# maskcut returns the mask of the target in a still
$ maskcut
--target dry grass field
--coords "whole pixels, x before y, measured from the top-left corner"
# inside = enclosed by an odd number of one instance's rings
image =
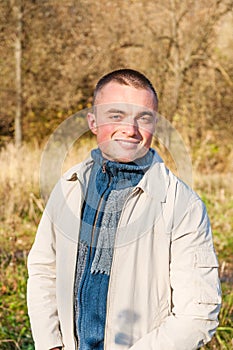
[[[0,330],[0,350],[7,350],[15,349],[28,350],[34,349],[30,331],[25,298],[27,274],[26,265],[27,255],[34,238],[36,230],[44,205],[43,201],[40,196],[39,182],[40,170],[40,162],[42,151],[37,145],[31,146],[24,145],[21,149],[17,149],[11,144],[0,151],[0,218],[1,222],[0,231],[0,312],[1,325]],[[231,174],[194,174],[194,187],[206,204],[212,225],[215,244],[219,259],[223,294],[223,304],[220,316],[220,325],[214,338],[205,349],[228,350],[233,349],[233,292],[232,288],[233,280],[233,263],[232,259],[233,247],[233,190]],[[64,162],[62,171],[66,170],[68,167],[86,156],[93,144],[83,142],[79,152],[69,154]]]

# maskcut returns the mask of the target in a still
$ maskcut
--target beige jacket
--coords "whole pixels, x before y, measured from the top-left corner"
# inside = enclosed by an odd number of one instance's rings
[[[117,230],[115,246],[108,292],[105,334],[105,350],[186,350],[197,349],[212,338],[218,324],[218,316],[221,300],[217,259],[214,251],[210,226],[206,210],[202,202],[195,193],[166,169],[163,163],[155,162],[141,180],[125,203]],[[51,195],[41,220],[34,244],[29,254],[28,263],[29,278],[28,283],[28,308],[36,350],[47,350],[56,346],[62,346],[66,350],[74,350],[77,346],[74,337],[74,280],[80,222],[80,214],[93,160],[89,159],[70,170],[57,184]],[[78,175],[76,181],[67,181],[74,172]],[[131,345],[124,345],[124,339],[130,340]]]

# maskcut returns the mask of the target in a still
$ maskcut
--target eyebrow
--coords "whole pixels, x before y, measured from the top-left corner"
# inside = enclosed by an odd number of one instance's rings
[[[139,118],[140,117],[144,115],[148,115],[152,117],[155,117],[155,113],[152,112],[148,110],[140,112],[138,114]]]
[[[120,114],[124,115],[128,114],[126,112],[119,109],[112,108],[108,110],[105,113],[105,114],[110,113]],[[144,115],[148,115],[152,117],[155,117],[155,113],[151,111],[147,110],[143,110],[145,111],[142,111],[136,114],[139,116],[139,117]]]
[[[112,109],[107,110],[105,113],[105,114],[109,113],[113,113],[126,115],[126,112],[118,109],[110,108]]]

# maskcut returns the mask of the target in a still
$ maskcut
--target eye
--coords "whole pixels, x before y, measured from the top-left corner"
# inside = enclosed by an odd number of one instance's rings
[[[152,123],[153,120],[151,119],[154,118],[150,115],[148,114],[144,114],[142,115],[137,119],[141,122],[144,123],[148,124],[146,123]]]
[[[117,115],[111,115],[110,118],[111,119],[115,121],[120,120],[123,118],[121,117],[123,116],[119,115],[115,114]]]

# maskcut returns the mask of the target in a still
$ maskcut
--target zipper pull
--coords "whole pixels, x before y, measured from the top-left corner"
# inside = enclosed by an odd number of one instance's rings
[[[73,173],[71,177],[69,177],[71,178],[66,181],[77,181],[78,180],[77,173]]]
[[[102,168],[102,173],[106,173],[106,161],[103,161]]]

